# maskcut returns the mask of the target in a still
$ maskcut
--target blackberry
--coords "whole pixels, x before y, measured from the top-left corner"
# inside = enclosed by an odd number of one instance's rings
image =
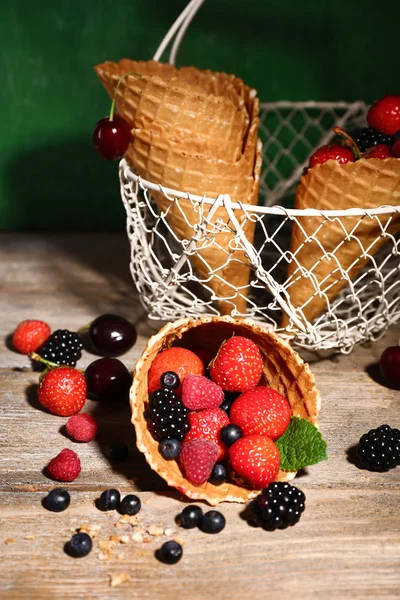
[[[363,466],[372,471],[384,472],[397,465],[400,464],[400,430],[392,428],[389,425],[385,424],[377,428],[369,431],[360,438],[357,450],[357,455]]]
[[[188,419],[188,410],[170,387],[155,391],[150,397],[149,403],[144,415],[147,420],[149,429],[155,439],[161,441],[167,439],[183,440],[190,427]]]
[[[305,507],[305,496],[302,491],[288,483],[280,482],[273,482],[266,488],[262,492],[250,505],[250,511],[254,520],[254,524],[262,527],[266,530],[271,531],[278,529],[284,529],[297,523]]]
[[[378,144],[386,144],[389,146],[391,146],[393,142],[392,136],[383,133],[371,127],[365,127],[360,129],[359,129],[352,133],[352,137],[357,144],[361,152],[365,152],[369,148],[370,148]]]
[[[79,336],[76,332],[72,332],[68,330],[57,330],[51,334],[45,343],[39,348],[38,353],[43,358],[59,365],[67,365],[73,367],[75,366],[77,361],[81,358],[81,353],[83,346],[82,342]]]

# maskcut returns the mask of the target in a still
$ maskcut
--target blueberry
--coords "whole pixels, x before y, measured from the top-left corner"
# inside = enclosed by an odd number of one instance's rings
[[[159,559],[163,562],[169,564],[175,564],[181,559],[183,551],[181,545],[177,542],[172,540],[164,543],[159,550],[158,555]]]
[[[141,501],[136,495],[130,494],[123,498],[120,504],[120,508],[119,509],[122,514],[127,514],[131,516],[136,514],[140,511],[141,507]]]
[[[180,525],[184,528],[189,529],[194,528],[198,526],[203,516],[203,512],[200,506],[192,505],[194,506],[188,506],[183,509],[179,517]]]
[[[200,528],[203,532],[207,533],[214,534],[218,533],[224,529],[226,522],[225,518],[219,511],[211,510],[205,513],[200,523]]]
[[[166,439],[160,442],[159,447],[159,451],[162,456],[167,460],[172,460],[178,458],[181,451],[181,445],[179,441],[175,439],[171,438],[172,439]]]
[[[220,463],[216,463],[214,466],[209,479],[210,483],[214,484],[215,485],[219,485],[223,483],[227,480],[228,476],[228,471],[226,467],[224,465]]]
[[[180,384],[180,380],[178,375],[174,372],[172,371],[168,371],[164,373],[161,376],[160,380],[162,388],[165,388],[178,389]]]
[[[129,453],[129,449],[127,445],[123,442],[115,442],[110,446],[109,451],[109,457],[111,461],[116,462],[121,462],[127,459]]]
[[[220,437],[223,443],[227,446],[231,446],[234,442],[243,437],[243,433],[242,429],[238,426],[233,424],[228,424],[221,428]]]
[[[86,556],[91,551],[92,547],[92,540],[90,536],[86,533],[78,533],[71,537],[71,540],[68,542],[66,550],[69,555],[77,558]]]
[[[54,512],[61,512],[67,509],[70,503],[70,494],[65,489],[61,488],[56,488],[49,492],[48,496],[44,500],[44,504],[47,510]]]
[[[232,402],[228,400],[224,400],[219,407],[222,410],[229,416],[230,414],[230,410],[233,403],[234,402]]]
[[[109,489],[102,492],[98,501],[98,505],[101,511],[107,511],[114,510],[119,507],[120,501],[120,494],[118,490],[114,489]]]

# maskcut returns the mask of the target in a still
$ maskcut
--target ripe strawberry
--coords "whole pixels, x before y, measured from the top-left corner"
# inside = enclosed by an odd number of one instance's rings
[[[274,442],[269,438],[255,435],[238,439],[229,449],[229,457],[231,466],[235,474],[242,479],[254,489],[261,489],[265,487],[274,480],[279,470],[280,462],[280,453]]]
[[[189,410],[198,410],[217,407],[224,401],[224,393],[221,387],[206,377],[201,375],[188,374],[185,378],[182,385],[182,402]]]
[[[23,354],[28,354],[37,350],[48,338],[51,332],[49,325],[42,321],[38,320],[26,320],[20,323],[19,323],[14,332],[12,338],[12,345],[17,351]]]
[[[253,341],[247,338],[240,336],[233,336],[222,344],[217,355],[210,365],[210,378],[224,390],[230,392],[244,392],[256,386],[261,378],[263,363],[262,357],[259,349]]]
[[[187,374],[204,375],[204,366],[202,361],[194,353],[187,349],[179,347],[172,347],[163,351],[154,358],[148,373],[148,393],[150,394],[161,387],[160,378],[162,374],[168,371],[174,372],[179,376],[181,383]],[[181,391],[181,385],[177,391],[179,395]]]
[[[209,478],[213,468],[217,460],[218,448],[213,442],[203,439],[196,439],[184,442],[179,457],[179,461],[187,479],[194,485],[200,485],[206,482]]]
[[[38,398],[41,404],[51,412],[61,416],[69,416],[79,412],[85,403],[87,390],[84,375],[77,370],[71,367],[59,367],[51,370],[41,379],[38,390]]]
[[[378,144],[376,145],[371,147],[366,150],[363,155],[364,158],[374,158],[383,159],[388,158],[393,155],[392,154],[390,149],[388,145],[386,144]]]
[[[57,456],[50,461],[47,467],[47,470],[51,478],[59,481],[70,482],[77,478],[81,471],[81,465],[79,457],[74,451],[67,449],[63,449]]]
[[[68,434],[74,441],[83,442],[88,442],[92,441],[95,437],[98,429],[96,420],[89,414],[82,413],[80,414],[76,414],[70,417],[66,423],[66,430]]]
[[[318,164],[321,164],[329,160],[335,160],[341,164],[344,164],[348,162],[355,162],[355,157],[351,149],[347,146],[336,143],[331,144],[322,146],[314,152],[310,158],[309,163],[309,167],[311,168]]]
[[[221,440],[220,435],[221,428],[230,423],[228,416],[224,411],[218,408],[210,408],[197,412],[190,412],[188,416],[190,427],[189,431],[185,437],[185,442],[197,439],[207,439],[217,445],[218,449],[218,459],[219,461],[223,459],[227,456],[227,449]]]
[[[389,95],[380,99],[371,106],[367,114],[367,121],[369,126],[389,135],[394,135],[400,128],[400,95]]]
[[[289,425],[291,414],[291,409],[287,400],[279,393],[271,388],[260,386],[240,395],[233,403],[230,412],[230,418],[232,423],[239,426],[242,430],[244,436],[255,435],[266,436],[274,440],[281,436]]]

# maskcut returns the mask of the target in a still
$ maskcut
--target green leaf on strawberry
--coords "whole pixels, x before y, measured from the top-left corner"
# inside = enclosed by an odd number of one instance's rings
[[[295,471],[307,466],[320,462],[327,459],[327,448],[326,443],[323,439],[321,434],[315,426],[304,418],[296,417],[292,417],[286,431],[275,442],[279,450],[281,458],[280,468],[285,471]]]

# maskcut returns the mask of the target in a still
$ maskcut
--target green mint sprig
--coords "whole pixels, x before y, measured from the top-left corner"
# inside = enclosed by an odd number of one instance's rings
[[[288,427],[281,437],[276,440],[276,444],[279,450],[281,458],[280,468],[285,471],[296,471],[302,468],[322,461],[327,459],[327,447],[326,443],[318,429],[311,423],[304,418],[296,417],[292,417]]]

